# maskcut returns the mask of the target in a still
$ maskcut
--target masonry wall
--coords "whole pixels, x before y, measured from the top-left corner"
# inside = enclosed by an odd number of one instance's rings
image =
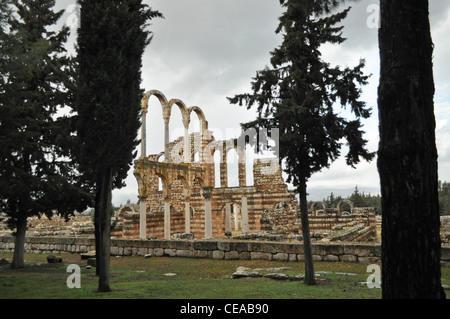
[[[171,240],[113,240],[111,242],[111,255],[126,256],[144,256],[150,254],[155,257],[160,257],[164,256],[177,257],[248,260],[304,261],[303,243],[286,243],[246,241],[211,241],[195,240],[191,241]],[[316,243],[312,245],[313,258],[317,261],[373,263],[380,262],[381,252],[381,244],[320,244]],[[95,239],[83,238],[49,238],[27,237],[25,241],[25,251],[29,253],[50,254],[77,253],[84,253],[95,249]],[[0,237],[0,252],[12,252],[14,248],[14,237]],[[443,265],[450,266],[450,247],[441,247],[441,260]]]

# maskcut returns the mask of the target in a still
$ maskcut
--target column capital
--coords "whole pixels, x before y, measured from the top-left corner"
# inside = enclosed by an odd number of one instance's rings
[[[226,202],[230,202],[232,198],[232,195],[230,194],[223,194],[222,196]]]
[[[203,190],[202,194],[205,199],[210,199],[212,195],[213,187],[205,187],[201,189]]]

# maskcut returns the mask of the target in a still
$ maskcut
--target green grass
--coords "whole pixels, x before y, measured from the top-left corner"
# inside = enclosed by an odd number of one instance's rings
[[[0,299],[116,299],[263,299],[377,299],[381,297],[381,289],[370,289],[359,282],[365,282],[368,276],[367,265],[356,263],[341,263],[315,262],[315,270],[331,272],[333,274],[320,274],[320,279],[315,286],[309,286],[297,281],[278,281],[266,278],[248,278],[232,279],[231,276],[238,266],[253,268],[284,267],[292,267],[288,274],[304,273],[304,262],[288,262],[199,259],[165,257],[156,258],[130,257],[111,258],[111,293],[97,293],[98,279],[95,274],[95,268],[86,269],[86,261],[80,259],[79,255],[63,254],[63,264],[47,264],[45,255],[25,255],[26,267],[21,270],[13,270],[8,267],[0,267]],[[69,289],[65,283],[70,273],[66,272],[68,264],[78,264],[81,268],[81,289]],[[450,269],[443,268],[443,284],[450,284]],[[12,254],[0,254],[0,258],[12,259]],[[354,276],[334,274],[337,272],[358,274]],[[163,276],[167,273],[177,273],[172,277]]]

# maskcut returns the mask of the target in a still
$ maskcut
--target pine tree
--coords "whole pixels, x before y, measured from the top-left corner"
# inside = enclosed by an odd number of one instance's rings
[[[311,175],[328,166],[339,157],[342,144],[341,139],[346,139],[349,151],[346,156],[347,163],[352,166],[358,163],[361,157],[370,161],[374,155],[365,149],[366,142],[362,136],[360,119],[370,117],[370,111],[359,98],[361,91],[359,86],[367,83],[368,78],[362,71],[364,64],[363,59],[355,68],[332,67],[321,59],[320,45],[327,43],[340,44],[345,40],[342,36],[342,26],[335,26],[347,16],[350,8],[335,14],[325,14],[341,1],[310,1],[306,0],[282,1],[285,11],[280,18],[280,22],[276,32],[283,34],[283,43],[271,53],[271,67],[258,72],[252,83],[252,93],[238,95],[229,99],[231,103],[245,103],[248,108],[256,106],[258,116],[255,121],[243,124],[243,128],[279,128],[279,158],[286,163],[285,171],[288,175],[288,181],[293,183],[299,196],[305,259],[305,283],[309,285],[315,284],[308,217],[307,198],[307,182]],[[355,115],[355,119],[347,120],[338,115],[335,110],[335,105],[348,106]]]
[[[145,48],[151,41],[150,32],[145,29],[149,20],[161,16],[159,12],[151,10],[139,0],[116,1],[106,0],[80,0],[81,10],[81,18],[78,36],[78,54],[79,66],[77,110],[78,114],[77,129],[81,152],[78,159],[85,177],[95,184],[95,219],[97,266],[99,278],[99,291],[105,292],[110,291],[109,277],[110,231],[112,188],[121,188],[136,155],[135,149],[138,144],[137,135],[140,124],[140,107],[142,92],[140,87],[141,79],[142,56]]]
[[[67,89],[71,81],[72,60],[67,56],[64,45],[70,32],[66,27],[58,31],[50,31],[64,12],[53,12],[54,1],[48,0],[35,1],[31,0],[17,0],[5,4],[10,12],[8,22],[3,21],[1,38],[2,44],[0,51],[1,84],[0,105],[0,210],[9,216],[8,225],[15,230],[16,241],[12,265],[16,269],[24,266],[24,242],[28,217],[43,214],[51,217],[55,210],[67,217],[75,211],[85,209],[90,201],[90,196],[83,189],[78,181],[74,163],[70,159],[72,142],[70,120],[69,116],[58,116],[57,112],[72,103],[72,96]]]

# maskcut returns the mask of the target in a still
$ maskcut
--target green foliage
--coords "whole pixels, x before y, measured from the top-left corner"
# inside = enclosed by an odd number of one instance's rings
[[[351,200],[354,204],[355,207],[374,207],[377,214],[381,214],[382,210],[381,205],[381,197],[379,194],[375,195],[360,193],[356,185],[354,192],[350,195],[345,198]],[[439,181],[438,184],[439,206],[440,210],[440,215],[450,215],[450,183],[446,182]],[[333,208],[337,207],[338,203],[343,199],[341,196],[335,196],[332,191],[331,194],[322,200],[328,205],[326,206]],[[308,205],[309,208],[311,206],[312,202],[311,201]]]
[[[80,146],[79,160],[83,172],[88,175],[88,179],[95,180],[96,174],[108,168],[112,169],[113,187],[121,188],[136,155],[135,150],[138,144],[137,135],[140,124],[140,104],[143,92],[140,87],[141,79],[142,55],[146,46],[151,41],[151,32],[145,30],[148,20],[162,15],[158,12],[151,10],[139,0],[118,1],[100,0],[81,0],[81,24],[78,33],[78,53],[79,67],[77,108],[78,114],[77,129]]]
[[[95,292],[96,280],[95,269],[85,269],[86,263],[76,254],[68,254],[62,255],[64,265],[52,267],[46,262],[46,255],[30,254],[25,256],[30,265],[20,272],[0,267],[0,298],[7,299],[27,298],[75,299],[174,299],[187,300],[191,299],[326,299],[330,298],[347,299],[368,299],[381,298],[381,289],[371,289],[362,284],[368,277],[366,264],[356,263],[317,262],[317,271],[331,272],[320,274],[320,278],[326,280],[323,284],[311,287],[297,281],[286,282],[265,278],[250,278],[232,279],[231,275],[235,272],[237,267],[242,266],[251,268],[292,267],[292,274],[304,274],[304,262],[286,262],[255,260],[221,260],[167,257],[155,257],[148,259],[141,257],[130,257],[112,258],[111,263],[112,279],[115,289],[107,294]],[[69,275],[67,268],[67,264],[78,264],[81,268],[81,289],[68,289],[65,283]],[[444,273],[442,278],[448,282],[450,272]],[[0,258],[11,258],[10,254],[0,253]],[[334,273],[355,273],[355,276],[338,275]],[[178,274],[172,277],[163,276],[169,272]],[[43,265],[37,266],[38,261]]]
[[[361,120],[369,117],[371,113],[369,108],[359,99],[361,92],[360,86],[367,84],[368,77],[361,72],[365,64],[363,59],[355,68],[332,67],[321,58],[320,46],[326,43],[339,44],[345,40],[342,35],[343,26],[337,26],[347,15],[350,8],[335,14],[322,16],[317,14],[329,9],[328,5],[335,6],[339,1],[281,1],[286,10],[281,17],[276,32],[283,34],[283,43],[271,53],[271,66],[257,72],[256,76],[251,83],[252,93],[241,94],[229,99],[232,104],[244,104],[249,108],[255,107],[258,114],[257,120],[241,125],[245,128],[279,128],[279,145],[280,159],[285,160],[288,182],[293,182],[294,186],[298,186],[302,180],[308,180],[312,174],[326,167],[341,155],[342,140],[346,140],[348,148],[346,159],[347,164],[353,166],[359,163],[360,159],[371,160],[375,155],[365,149]],[[348,120],[342,117],[336,107],[349,107],[356,118]]]
[[[355,189],[353,193],[344,198],[341,196],[335,196],[333,192],[329,193],[331,194],[322,200],[327,204],[327,206],[331,208],[336,208],[339,203],[344,199],[348,199],[354,203],[354,207],[374,207],[377,214],[381,214],[381,197],[378,193],[377,195],[365,194],[364,192],[360,193],[358,186],[355,186]],[[312,203],[309,203],[309,207],[310,207]]]
[[[68,56],[64,47],[69,34],[68,27],[57,31],[50,31],[63,13],[62,11],[56,13],[51,10],[55,1],[47,0],[39,1],[25,0],[8,2],[2,2],[2,10],[8,10],[8,20],[2,19],[0,58],[1,77],[0,86],[0,210],[12,217],[9,221],[12,229],[18,219],[25,219],[30,216],[44,213],[51,216],[56,209],[61,214],[67,216],[75,210],[83,210],[90,202],[90,196],[84,192],[81,184],[78,180],[74,164],[70,159],[73,143],[71,120],[67,115],[57,116],[64,107],[70,107],[73,101],[72,96],[68,89],[72,82],[73,61]]]

